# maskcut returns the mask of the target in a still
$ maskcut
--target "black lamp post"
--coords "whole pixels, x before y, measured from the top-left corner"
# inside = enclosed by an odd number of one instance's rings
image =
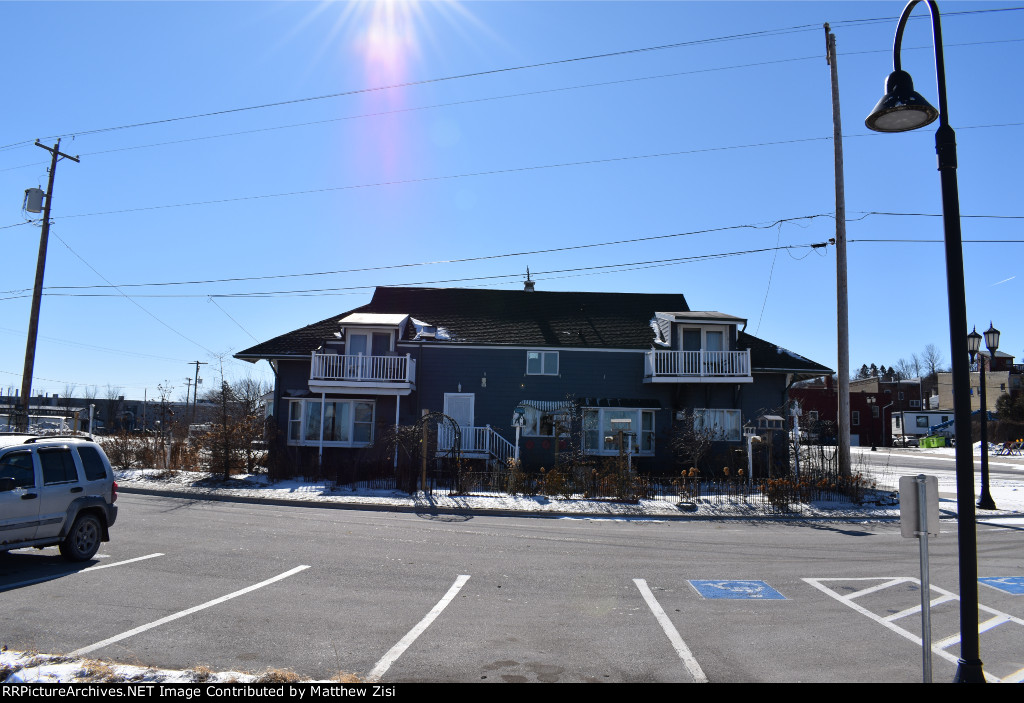
[[[985,682],[979,648],[977,544],[974,501],[973,458],[970,425],[970,377],[968,356],[965,352],[967,339],[965,290],[958,191],[955,133],[949,125],[939,11],[935,0],[926,0],[932,22],[939,105],[938,111],[915,91],[909,74],[901,70],[901,41],[910,13],[920,0],[911,0],[905,7],[899,20],[894,42],[893,69],[886,82],[886,93],[865,121],[869,129],[884,132],[902,132],[926,126],[938,118],[940,125],[936,133],[936,148],[941,182],[950,337],[951,344],[957,486],[961,653],[955,678],[955,682]]]
[[[978,508],[989,510],[997,509],[989,489],[989,470],[987,424],[988,416],[986,396],[985,364],[984,359],[976,356],[979,350],[982,337],[975,329],[968,337],[968,349],[972,364],[977,357],[980,377],[981,443],[981,494],[977,504]],[[999,343],[1000,333],[990,322],[990,328],[984,334],[986,346],[989,351],[989,360],[993,359]]]

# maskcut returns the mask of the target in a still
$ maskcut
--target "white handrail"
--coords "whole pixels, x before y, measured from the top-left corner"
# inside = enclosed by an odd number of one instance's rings
[[[311,379],[324,380],[398,382],[413,383],[415,371],[415,363],[409,354],[402,356],[378,356],[326,354],[313,352],[311,364]]]
[[[460,428],[460,451],[464,454],[485,454],[489,457],[504,464],[514,455],[514,445],[494,430],[489,425],[481,427],[464,426]],[[442,425],[438,429],[438,451],[447,451],[453,448],[454,442],[454,430],[450,427]]]
[[[751,376],[750,353],[749,349],[741,351],[671,351],[656,350],[645,353],[645,375],[650,376],[741,377]]]

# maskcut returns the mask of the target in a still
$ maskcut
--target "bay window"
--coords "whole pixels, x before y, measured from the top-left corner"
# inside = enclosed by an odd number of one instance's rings
[[[324,445],[339,446],[366,446],[372,443],[374,407],[373,401],[355,400],[328,400],[322,403],[319,399],[290,400],[288,430],[288,443],[294,445],[318,445],[322,438]]]
[[[642,409],[602,408],[584,408],[583,413],[583,431],[585,452],[589,454],[606,455],[616,455],[620,452],[619,438],[622,431],[624,449],[631,446],[634,453],[641,454],[654,454],[654,443],[655,411]],[[631,435],[631,440],[624,437]]]

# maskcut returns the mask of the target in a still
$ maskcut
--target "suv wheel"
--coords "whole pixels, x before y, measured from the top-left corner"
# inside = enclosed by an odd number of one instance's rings
[[[99,549],[102,533],[102,529],[99,519],[93,515],[87,514],[78,517],[64,541],[59,546],[60,552],[64,558],[73,561],[85,561],[91,559]]]

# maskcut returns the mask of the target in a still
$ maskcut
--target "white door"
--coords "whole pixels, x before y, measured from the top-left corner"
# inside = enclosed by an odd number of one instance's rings
[[[461,451],[474,451],[476,447],[473,429],[475,393],[446,393],[444,397],[444,413],[455,420],[461,428]]]

